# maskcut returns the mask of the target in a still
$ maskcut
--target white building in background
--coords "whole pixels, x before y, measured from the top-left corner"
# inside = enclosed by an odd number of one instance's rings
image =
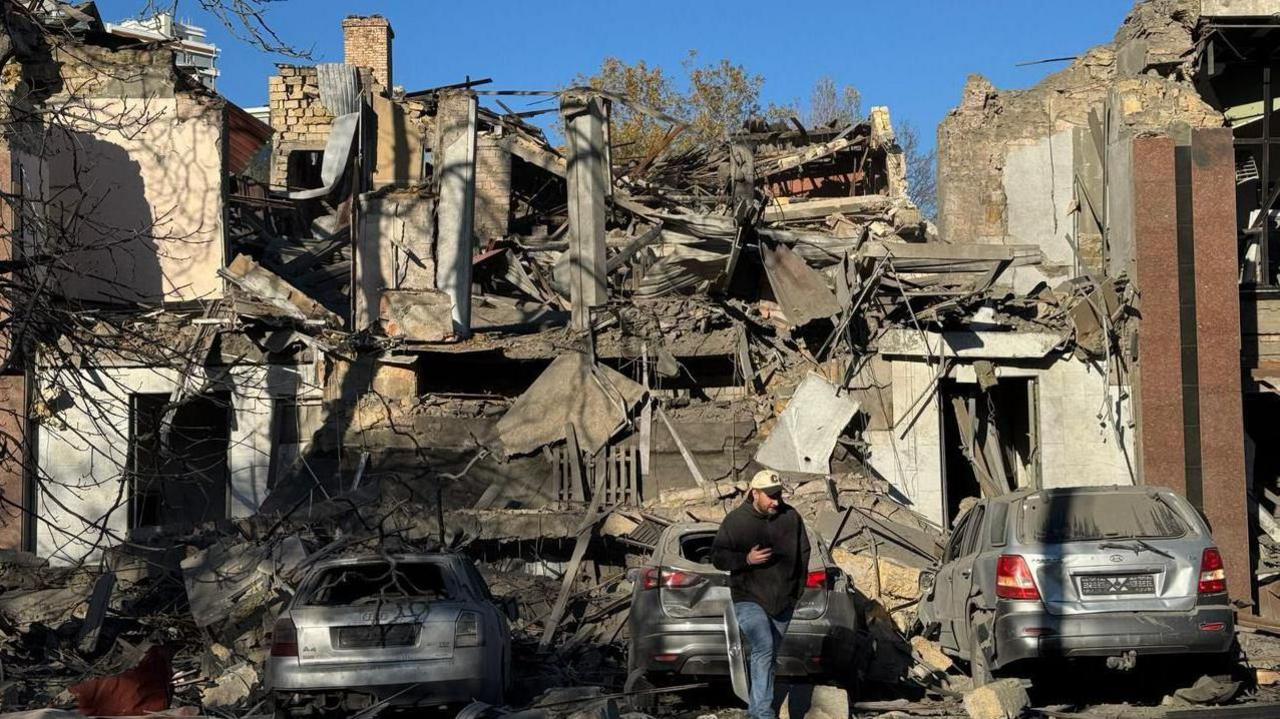
[[[137,20],[128,20],[118,23],[105,23],[107,33],[123,37],[134,38],[146,42],[174,41],[176,65],[194,71],[201,82],[211,90],[216,90],[216,81],[219,74],[216,64],[219,53],[217,46],[207,42],[207,34],[204,28],[177,21],[170,13],[160,13],[150,18]]]

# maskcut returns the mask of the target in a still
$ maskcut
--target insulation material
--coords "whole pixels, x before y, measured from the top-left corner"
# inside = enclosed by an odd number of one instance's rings
[[[765,269],[774,294],[788,321],[795,326],[801,326],[815,319],[831,317],[840,313],[842,308],[822,274],[810,267],[803,259],[782,244],[772,248],[763,243],[760,248]]]
[[[755,456],[757,462],[776,471],[826,474],[829,470],[830,457],[838,437],[857,411],[860,404],[847,393],[841,393],[839,389],[816,374],[810,373],[801,383],[766,440],[762,443]]]

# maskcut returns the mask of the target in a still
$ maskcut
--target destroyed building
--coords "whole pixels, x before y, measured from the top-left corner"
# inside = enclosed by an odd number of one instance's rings
[[[374,14],[344,20],[344,63],[276,66],[265,124],[199,82],[167,43],[109,33],[91,8],[47,19],[72,45],[41,44],[2,79],[17,114],[7,122],[0,183],[21,200],[3,207],[0,256],[35,307],[0,306],[0,550],[30,550],[69,575],[0,594],[0,616],[21,627],[71,618],[83,603],[178,574],[191,615],[173,632],[216,640],[233,675],[261,666],[264,628],[282,585],[307,561],[362,546],[464,547],[521,600],[542,648],[616,642],[626,601],[625,573],[669,521],[718,519],[743,497],[743,481],[763,466],[783,473],[795,504],[835,547],[832,558],[879,607],[872,621],[890,679],[905,677],[914,647],[905,643],[920,570],[939,558],[946,530],[972,499],[1022,488],[1145,483],[1182,491],[1213,523],[1234,595],[1266,617],[1280,608],[1280,490],[1266,430],[1276,398],[1268,317],[1277,279],[1269,69],[1258,61],[1280,24],[1248,2],[1152,0],[1138,4],[1115,38],[1028,91],[1004,92],[975,76],[938,132],[940,217],[928,223],[909,199],[905,161],[887,107],[853,123],[818,127],[753,120],[719,143],[685,141],[681,123],[661,110],[598,88],[495,91],[486,79],[417,90],[395,85],[391,21]],[[610,142],[610,113],[621,104],[669,125],[665,142],[653,153],[629,158]],[[503,103],[516,95],[543,97],[557,113],[552,136]],[[98,651],[88,630],[76,641]]]
[[[1063,437],[1073,447],[1104,441],[1125,449],[1126,468],[1133,482],[1169,487],[1185,495],[1207,515],[1226,557],[1232,593],[1268,618],[1276,613],[1276,465],[1269,436],[1275,415],[1271,311],[1274,293],[1275,181],[1271,153],[1273,125],[1270,54],[1277,27],[1272,3],[1165,0],[1137,4],[1110,44],[1091,49],[1061,71],[1027,91],[999,91],[982,77],[970,77],[961,103],[939,127],[939,223],[942,240],[971,249],[1030,245],[1041,250],[1046,262],[1015,275],[1014,287],[1055,286],[1081,276],[1126,283],[1129,321],[1122,340],[1090,360],[1090,379],[1080,391],[1115,396],[1110,408],[1079,406],[1075,416],[1094,425]],[[1077,483],[1106,483],[1121,478],[1094,465],[1076,476]],[[1087,319],[1094,331],[1107,324],[1114,298],[1104,295],[1094,299],[1107,313]],[[1060,415],[1044,427],[1062,428]]]
[[[897,499],[944,529],[967,498],[1021,487],[1144,482],[1137,385],[1125,353],[1137,341],[1135,273],[1107,270],[1103,236],[1078,179],[1102,174],[1079,144],[1094,138],[1087,111],[1052,110],[1075,81],[1101,102],[1110,96],[1087,79],[1114,76],[1114,94],[1156,83],[1158,104],[1119,94],[1109,132],[1127,138],[1173,114],[1210,126],[1214,115],[1186,83],[1148,76],[1121,80],[1107,50],[1095,50],[1019,104],[975,82],[941,132],[941,238],[907,198],[905,163],[886,107],[853,125],[810,128],[754,122],[717,145],[679,142],[680,124],[657,110],[590,87],[545,94],[558,101],[565,145],[558,147],[478,82],[408,92],[394,85],[391,23],[383,17],[352,17],[343,22],[347,63],[281,66],[269,82],[270,129],[172,67],[171,49],[140,49],[84,36],[102,63],[144,67],[141,77],[77,86],[76,102],[169,102],[145,131],[172,156],[192,156],[176,179],[172,162],[150,167],[135,138],[95,137],[94,147],[126,157],[130,177],[104,181],[139,187],[137,205],[112,201],[104,226],[128,227],[149,211],[153,237],[86,255],[68,296],[137,317],[138,337],[112,339],[118,321],[79,327],[110,360],[27,357],[26,396],[13,395],[31,455],[11,479],[23,545],[72,562],[120,539],[143,526],[192,524],[291,508],[304,497],[340,493],[364,476],[433,479],[449,509],[566,510],[589,499],[598,481],[616,500],[639,505],[673,492],[734,484],[763,465],[803,478],[833,476],[887,481]],[[609,111],[618,102],[672,123],[668,143],[650,156],[615,161],[608,140]],[[59,171],[55,159],[21,171],[23,182]],[[249,169],[258,153],[270,153],[270,171],[255,177]],[[181,466],[208,481],[168,482]],[[147,331],[166,338],[160,357],[145,341]],[[16,168],[23,165],[20,137],[13,141]],[[178,451],[184,434],[203,439]]]

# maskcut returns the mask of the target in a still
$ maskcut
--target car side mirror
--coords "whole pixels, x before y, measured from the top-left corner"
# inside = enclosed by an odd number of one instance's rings
[[[922,570],[919,575],[918,580],[918,587],[922,594],[930,592],[934,586],[936,578],[936,574],[935,570]]]

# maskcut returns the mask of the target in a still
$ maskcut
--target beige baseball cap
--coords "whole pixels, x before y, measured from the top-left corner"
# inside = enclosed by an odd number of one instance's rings
[[[770,470],[761,470],[754,475],[750,483],[750,489],[759,490],[767,494],[771,494],[782,490],[783,486],[780,477],[777,472]]]

